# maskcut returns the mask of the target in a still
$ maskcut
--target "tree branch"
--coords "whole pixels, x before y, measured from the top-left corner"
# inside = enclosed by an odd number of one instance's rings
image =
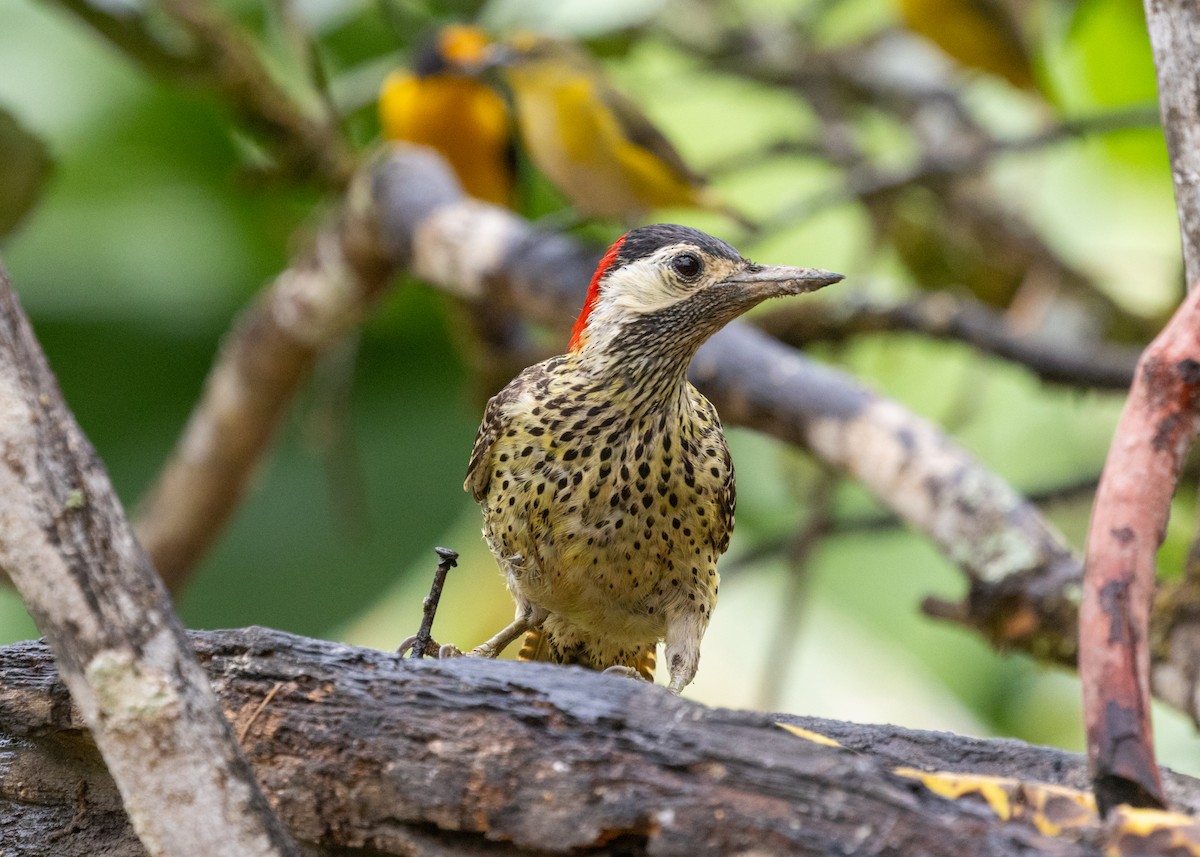
[[[1145,0],[1145,9],[1158,83],[1160,112],[1171,165],[1180,229],[1186,281],[1191,289],[1200,281],[1200,79],[1197,62],[1200,52],[1200,6],[1190,0]]]
[[[858,335],[897,331],[918,333],[931,338],[964,342],[980,351],[1024,366],[1044,381],[1079,387],[1125,391],[1132,381],[1139,350],[1118,345],[1086,345],[1052,339],[1044,335],[1023,335],[1013,331],[1005,315],[970,297],[937,292],[904,302],[877,302],[866,298],[832,299],[807,302],[803,308],[787,304],[752,318],[757,326],[798,349],[815,342],[840,342]]]
[[[315,115],[298,103],[272,76],[244,31],[207,0],[160,0],[155,4],[116,4],[90,0],[52,0],[79,17],[117,48],[152,73],[181,84],[210,91],[274,155],[280,168],[301,181],[315,181],[334,189],[342,189],[349,180],[355,159],[333,118]]]
[[[899,855],[1099,855],[1103,833],[1094,822],[1056,837],[1039,833],[1028,823],[1004,823],[977,801],[943,799],[893,770],[901,766],[1023,777],[1078,787],[1087,777],[1080,756],[1008,741],[984,741],[941,734],[706,708],[644,683],[575,668],[469,659],[411,661],[385,653],[253,629],[192,634],[192,640],[231,719],[241,729],[255,770],[296,837],[317,854],[345,854],[345,849],[408,855],[503,854],[721,855],[751,851],[775,854],[885,853]],[[31,642],[0,651],[0,729],[19,742],[0,757],[0,804],[19,820],[38,800],[56,805],[60,820],[81,809],[81,823],[59,840],[62,855],[128,844],[128,832],[115,825],[114,797],[77,738],[78,716],[68,705],[45,648]],[[1200,806],[1200,783],[1169,774],[1171,792],[1183,806]],[[837,739],[847,750],[804,740],[774,725],[778,719]],[[81,806],[75,783],[87,783],[86,805]],[[13,857],[45,852],[13,849]]]
[[[269,809],[201,671],[191,655],[185,634],[149,561],[130,530],[101,462],[73,419],[4,272],[0,271],[0,455],[0,565],[20,592],[31,615],[52,646],[64,680],[79,710],[80,723],[90,731],[117,783],[135,830],[152,853],[166,855],[216,854],[283,855],[295,853],[289,839]]]
[[[1157,550],[1165,536],[1170,507],[1184,460],[1200,427],[1200,291],[1193,290],[1162,334],[1146,349],[1114,436],[1096,498],[1089,533],[1080,620],[1079,666],[1084,694],[1084,711],[1098,800],[1105,809],[1122,802],[1143,806],[1165,805],[1151,742],[1149,616],[1154,595]]]

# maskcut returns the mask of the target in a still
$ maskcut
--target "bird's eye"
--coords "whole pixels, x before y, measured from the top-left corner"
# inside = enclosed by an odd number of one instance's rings
[[[672,266],[675,272],[684,279],[693,279],[697,277],[701,271],[702,265],[700,259],[692,253],[682,253],[672,259]]]

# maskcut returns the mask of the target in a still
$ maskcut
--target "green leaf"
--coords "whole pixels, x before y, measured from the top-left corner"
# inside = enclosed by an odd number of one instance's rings
[[[41,140],[19,124],[9,112],[0,108],[0,238],[12,232],[38,201],[51,172],[52,160],[46,147]]]

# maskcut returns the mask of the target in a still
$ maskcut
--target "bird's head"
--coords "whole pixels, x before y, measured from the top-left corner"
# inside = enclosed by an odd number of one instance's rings
[[[582,76],[591,77],[599,74],[594,61],[583,49],[571,42],[536,32],[524,31],[515,34],[503,42],[495,42],[487,49],[485,64],[488,69],[499,69],[508,81],[520,81],[530,78],[548,77],[557,80]]]
[[[430,77],[438,75],[476,76],[488,62],[488,53],[492,44],[486,33],[478,27],[462,24],[451,24],[441,28],[422,44],[414,57],[412,65],[413,73],[419,77]]]
[[[678,225],[660,224],[633,229],[615,242],[603,257],[591,281],[585,302],[572,332],[570,351],[634,357],[641,355],[658,356],[668,352],[682,359],[684,368],[694,352],[710,336],[733,319],[768,298],[811,292],[843,279],[841,275],[814,268],[757,265],[745,259],[731,245],[695,229]]]

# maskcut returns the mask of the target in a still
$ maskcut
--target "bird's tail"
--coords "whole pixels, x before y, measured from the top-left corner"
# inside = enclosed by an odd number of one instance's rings
[[[612,666],[624,666],[635,670],[646,680],[653,681],[656,664],[656,648],[652,645],[634,657],[610,663],[596,660],[591,649],[582,645],[563,647],[556,645],[551,634],[544,629],[535,629],[527,633],[522,647],[518,654],[518,659],[525,661],[540,661],[553,663],[578,665],[593,669],[602,670]]]

